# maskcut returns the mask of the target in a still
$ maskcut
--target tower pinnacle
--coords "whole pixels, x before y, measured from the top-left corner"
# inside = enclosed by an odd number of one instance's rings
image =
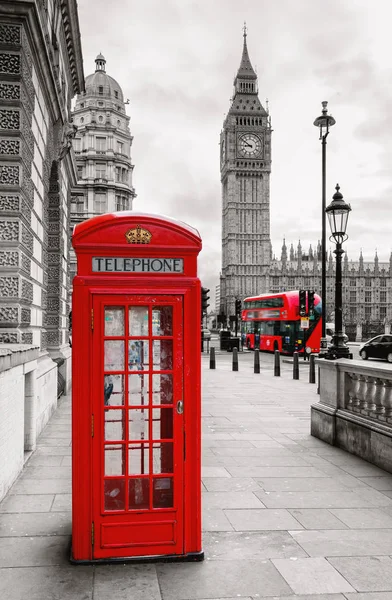
[[[243,45],[243,49],[241,61],[234,83],[237,88],[237,83],[239,79],[243,80],[247,80],[248,82],[257,80],[257,76],[253,68],[249,57],[246,40],[247,36],[247,28],[245,23],[244,25],[243,32],[243,39],[244,37]],[[251,87],[247,90],[250,91]],[[255,89],[251,91],[256,91]]]

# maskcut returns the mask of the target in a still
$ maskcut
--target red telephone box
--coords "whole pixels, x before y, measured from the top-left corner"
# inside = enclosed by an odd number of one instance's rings
[[[72,239],[77,258],[77,275],[73,281],[73,351],[72,484],[73,488],[72,521],[72,562],[88,562],[153,558],[202,560],[201,533],[201,501],[200,282],[197,276],[197,257],[201,247],[201,238],[196,230],[182,223],[159,216],[129,212],[120,212],[95,217],[76,226]]]

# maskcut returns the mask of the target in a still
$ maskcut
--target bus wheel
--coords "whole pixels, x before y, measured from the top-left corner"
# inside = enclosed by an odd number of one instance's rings
[[[274,351],[277,350],[278,350],[278,343],[276,340],[274,343]]]

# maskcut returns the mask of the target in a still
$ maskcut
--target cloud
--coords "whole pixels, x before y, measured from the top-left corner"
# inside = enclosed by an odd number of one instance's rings
[[[248,49],[259,78],[259,97],[264,106],[268,96],[272,119],[271,236],[274,252],[279,255],[283,236],[296,247],[299,237],[305,249],[321,238],[321,145],[313,121],[321,113],[321,100],[328,100],[330,109],[336,120],[327,143],[327,204],[331,200],[336,183],[340,183],[344,197],[352,206],[346,245],[350,256],[358,257],[360,248],[372,260],[376,246],[380,259],[389,260],[392,180],[392,153],[389,117],[391,102],[390,34],[389,3],[385,0],[376,0],[370,11],[368,0],[356,0],[354,4],[337,0],[280,0],[274,3],[255,0],[240,4],[235,0],[143,0],[111,0],[109,11],[107,1],[95,0],[93,11],[87,2],[78,5],[86,74],[93,72],[95,56],[101,51],[107,59],[107,72],[118,81],[130,103],[127,107],[133,139],[134,186],[138,195],[134,204],[134,210],[165,214],[185,221],[199,229],[204,241],[198,269],[205,285],[213,289],[219,278],[221,267],[221,190],[219,166],[219,136],[232,92],[233,79],[241,60],[243,21],[248,23]]]

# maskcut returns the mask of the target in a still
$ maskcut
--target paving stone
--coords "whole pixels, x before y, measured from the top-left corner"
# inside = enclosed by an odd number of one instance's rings
[[[22,475],[20,480],[27,479],[42,479],[46,480],[53,479],[71,479],[71,470],[69,467],[53,466],[27,466]]]
[[[300,595],[296,594],[295,596],[272,596],[274,597],[259,596],[253,600],[263,600],[267,598],[270,600],[346,600],[352,594],[345,594],[317,594],[317,596],[311,595],[305,594],[307,595]],[[352,600],[356,600],[356,596]]]
[[[351,583],[356,590],[360,592],[371,591],[388,591],[392,599],[392,561],[390,557],[386,556],[369,556],[367,557],[337,557],[329,558],[329,562]]]
[[[391,498],[392,498],[392,491],[383,491],[383,494],[388,497]]]
[[[392,597],[391,592],[366,592],[364,593],[358,593],[354,594],[348,593],[344,597],[348,600],[391,600]],[[298,600],[296,598],[291,600]]]
[[[67,512],[51,512],[49,513],[22,513],[3,514],[0,519],[0,537],[42,536],[49,535],[71,535],[71,513]]]
[[[383,492],[368,487],[366,488],[358,488],[355,490],[357,494],[361,496],[370,506],[385,507],[392,507],[392,500]]]
[[[93,588],[93,596],[94,600],[161,600],[161,595],[158,582],[155,565],[141,564],[133,564],[102,565],[95,567],[95,572]]]
[[[281,478],[288,477],[327,477],[327,475],[315,468],[307,466],[303,467],[251,467],[231,467],[227,469],[232,477],[256,477],[260,478],[273,477],[277,477]]]
[[[35,452],[35,456],[42,455],[52,455],[71,456],[72,452],[72,450],[71,446],[60,446],[56,447],[52,446],[39,446]]]
[[[29,468],[33,467],[50,466],[48,467],[60,466],[62,463],[64,457],[60,455],[43,455],[35,454],[29,459],[28,464]]]
[[[64,480],[56,479],[43,480],[37,479],[27,479],[22,476],[14,485],[12,488],[12,494],[47,494],[70,493],[71,489],[71,480],[69,479]]]
[[[296,594],[310,594],[355,592],[355,590],[325,558],[299,558],[297,559],[272,559],[273,563],[285,579]]]
[[[253,493],[262,501],[264,505],[270,508],[323,508],[366,507],[370,504],[359,495],[354,492],[346,490],[347,491],[299,492],[271,492],[257,491]]]
[[[392,515],[388,515],[383,510],[375,508],[370,508],[366,509],[331,509],[331,513],[337,517],[351,529],[392,529]]]
[[[8,600],[93,600],[93,568],[81,566],[73,567],[68,565],[61,567],[46,566],[42,567],[2,568],[0,578],[0,598]]]
[[[291,589],[270,561],[243,560],[239,561],[226,561],[212,560],[194,564],[188,563],[157,565],[157,572],[163,600],[174,600],[203,599],[251,596],[258,594],[262,591],[264,595],[272,595],[291,594]]]
[[[268,449],[273,448],[280,449],[284,449],[284,447],[282,444],[275,440],[268,441],[266,440],[253,440],[252,443],[256,448],[261,449]]]
[[[50,438],[67,439],[69,442],[71,439],[71,431],[69,427],[67,430],[65,430],[59,427],[53,427],[49,429],[46,429],[45,431],[40,438],[39,443],[40,443],[40,445],[42,440],[46,440]]]
[[[303,550],[286,531],[246,532],[207,532],[203,534],[203,549],[207,560],[244,560],[278,558],[303,557],[307,556]]]
[[[68,553],[70,542],[70,536],[44,536],[42,537],[12,537],[0,538],[0,568],[11,567],[28,567],[50,565],[68,565]]]
[[[240,441],[247,440],[252,440],[250,441],[256,440],[271,441],[271,437],[268,435],[263,433],[253,432],[246,431],[246,432],[237,433],[233,433],[232,435],[233,439],[240,440]]]
[[[13,494],[9,494],[0,504],[0,513],[22,513],[49,512],[53,503],[54,495],[47,494],[27,495],[23,494],[19,495]]]
[[[207,490],[213,492],[218,492],[231,491],[235,492],[242,491],[251,491],[260,489],[257,483],[251,478],[225,478],[219,477],[217,478],[207,477],[203,478],[203,482]]]
[[[386,472],[382,469],[365,461],[363,461],[363,464],[353,465],[345,465],[341,467],[342,469],[355,477],[378,476],[383,476]]]
[[[288,530],[303,529],[302,525],[286,510],[262,509],[249,509],[247,510],[226,510],[225,513],[228,519],[236,531],[245,531]]]
[[[233,526],[229,521],[223,510],[219,509],[209,509],[203,507],[202,512],[202,531],[233,531]]]
[[[202,495],[202,500],[203,508],[210,509],[236,509],[243,508],[241,509],[254,508],[264,508],[264,506],[260,500],[251,492],[237,492],[204,492]]]
[[[234,457],[230,457],[231,461],[231,466],[235,465],[244,466],[289,466],[287,467],[307,466],[307,463],[299,456],[287,455],[285,456],[259,456],[255,457],[247,456],[245,457],[241,456]]]
[[[46,447],[69,447],[70,445],[70,439],[55,438],[49,437],[40,437],[39,442],[41,448]]]
[[[202,478],[207,477],[214,477],[227,478],[231,477],[230,473],[228,472],[226,468],[222,467],[207,466],[205,467],[202,466]]]
[[[257,478],[254,479],[262,489],[269,492],[276,491],[280,491],[305,492],[310,491],[314,492],[321,491],[334,491],[338,490],[347,491],[347,486],[340,482],[328,477],[314,478],[289,478],[279,478],[275,477],[267,478]]]
[[[206,467],[228,467],[233,465],[233,457],[225,456],[221,456],[211,455],[209,456],[205,456],[203,457],[202,462],[203,468]]]
[[[311,557],[358,556],[387,555],[392,554],[392,530],[377,530],[338,530],[298,531],[294,530],[290,532],[293,537]]]
[[[346,529],[349,527],[331,513],[333,512],[326,509],[292,509],[288,512],[302,524],[305,529],[335,529],[333,530],[342,529]]]
[[[251,447],[239,447],[241,448],[233,447],[235,448],[227,447],[215,447],[210,449],[215,455],[220,456],[258,456],[262,457],[267,456],[294,456],[291,452],[283,447],[262,449],[253,446]]]
[[[386,475],[387,476],[373,477],[361,477],[360,479],[369,486],[377,490],[382,491],[392,491],[392,476]]]
[[[53,512],[62,511],[70,512],[72,509],[72,494],[56,494],[55,496],[50,510]]]

